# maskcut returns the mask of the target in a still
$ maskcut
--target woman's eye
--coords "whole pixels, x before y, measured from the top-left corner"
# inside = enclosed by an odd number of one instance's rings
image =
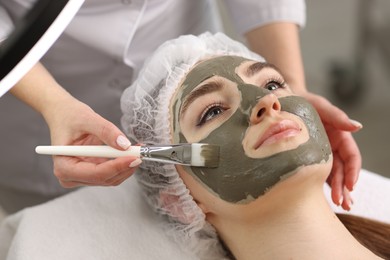
[[[284,84],[286,83],[282,82],[275,81],[274,80],[269,82],[265,85],[265,88],[269,90],[269,91],[273,91],[278,89],[280,88],[284,88]]]
[[[203,113],[199,122],[197,125],[198,126],[200,126],[204,124],[208,121],[218,116],[223,113],[226,109],[225,109],[219,105],[216,105],[209,108]]]

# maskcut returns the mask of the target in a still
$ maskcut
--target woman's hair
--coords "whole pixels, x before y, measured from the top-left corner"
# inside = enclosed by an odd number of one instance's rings
[[[381,222],[362,217],[352,215],[344,214],[337,214],[338,218],[355,238],[357,240],[364,246],[370,250],[375,254],[385,259],[390,259],[390,224],[388,224]]]

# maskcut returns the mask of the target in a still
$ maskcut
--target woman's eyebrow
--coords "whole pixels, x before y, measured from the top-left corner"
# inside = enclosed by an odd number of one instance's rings
[[[181,110],[181,114],[184,114],[188,108],[191,103],[198,98],[206,94],[207,94],[221,90],[223,86],[220,83],[216,82],[210,82],[208,83],[203,85],[197,88],[188,95],[185,99]]]
[[[268,63],[262,62],[258,62],[251,64],[245,71],[245,76],[250,77],[256,74],[257,73],[259,73],[262,69],[266,68],[270,68],[274,69],[276,68],[272,65]]]

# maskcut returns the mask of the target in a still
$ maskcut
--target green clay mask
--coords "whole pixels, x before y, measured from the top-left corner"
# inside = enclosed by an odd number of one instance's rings
[[[245,153],[242,142],[250,124],[249,120],[251,112],[261,98],[271,93],[270,91],[261,87],[245,83],[236,73],[236,68],[247,59],[234,56],[222,56],[202,62],[190,71],[173,101],[172,105],[173,117],[173,138],[175,142],[186,143],[188,142],[182,132],[179,121],[181,108],[183,102],[189,93],[205,80],[217,75],[227,79],[237,84],[237,88],[241,96],[241,103],[231,117],[210,133],[203,139],[197,142],[215,144],[220,145],[220,162],[218,168],[185,167],[186,171],[192,174],[209,189],[223,200],[234,203],[246,203],[261,196],[270,188],[302,166],[316,164],[328,161],[331,154],[328,138],[318,115],[314,108],[303,98],[296,96],[288,96],[279,98],[282,110],[300,117],[306,126],[309,134],[309,139],[294,149],[279,152],[263,158],[250,158]]]

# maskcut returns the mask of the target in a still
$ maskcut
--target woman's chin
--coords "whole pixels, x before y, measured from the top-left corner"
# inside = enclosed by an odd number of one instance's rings
[[[304,182],[313,183],[313,186],[316,182],[322,186],[325,182],[329,175],[332,167],[333,161],[332,154],[327,161],[324,161],[316,164],[308,165],[304,165],[299,167],[295,170],[291,172],[284,175],[279,183],[288,182],[292,183],[294,186]]]
[[[292,171],[283,175],[278,183],[277,183],[272,187],[270,187],[266,194],[271,192],[271,194],[273,190],[280,190],[280,192],[292,192],[295,190],[300,191],[303,189],[314,187],[322,187],[326,181],[330,173],[332,166],[333,160],[331,155],[328,161],[324,161],[320,163],[309,165],[303,165]]]

